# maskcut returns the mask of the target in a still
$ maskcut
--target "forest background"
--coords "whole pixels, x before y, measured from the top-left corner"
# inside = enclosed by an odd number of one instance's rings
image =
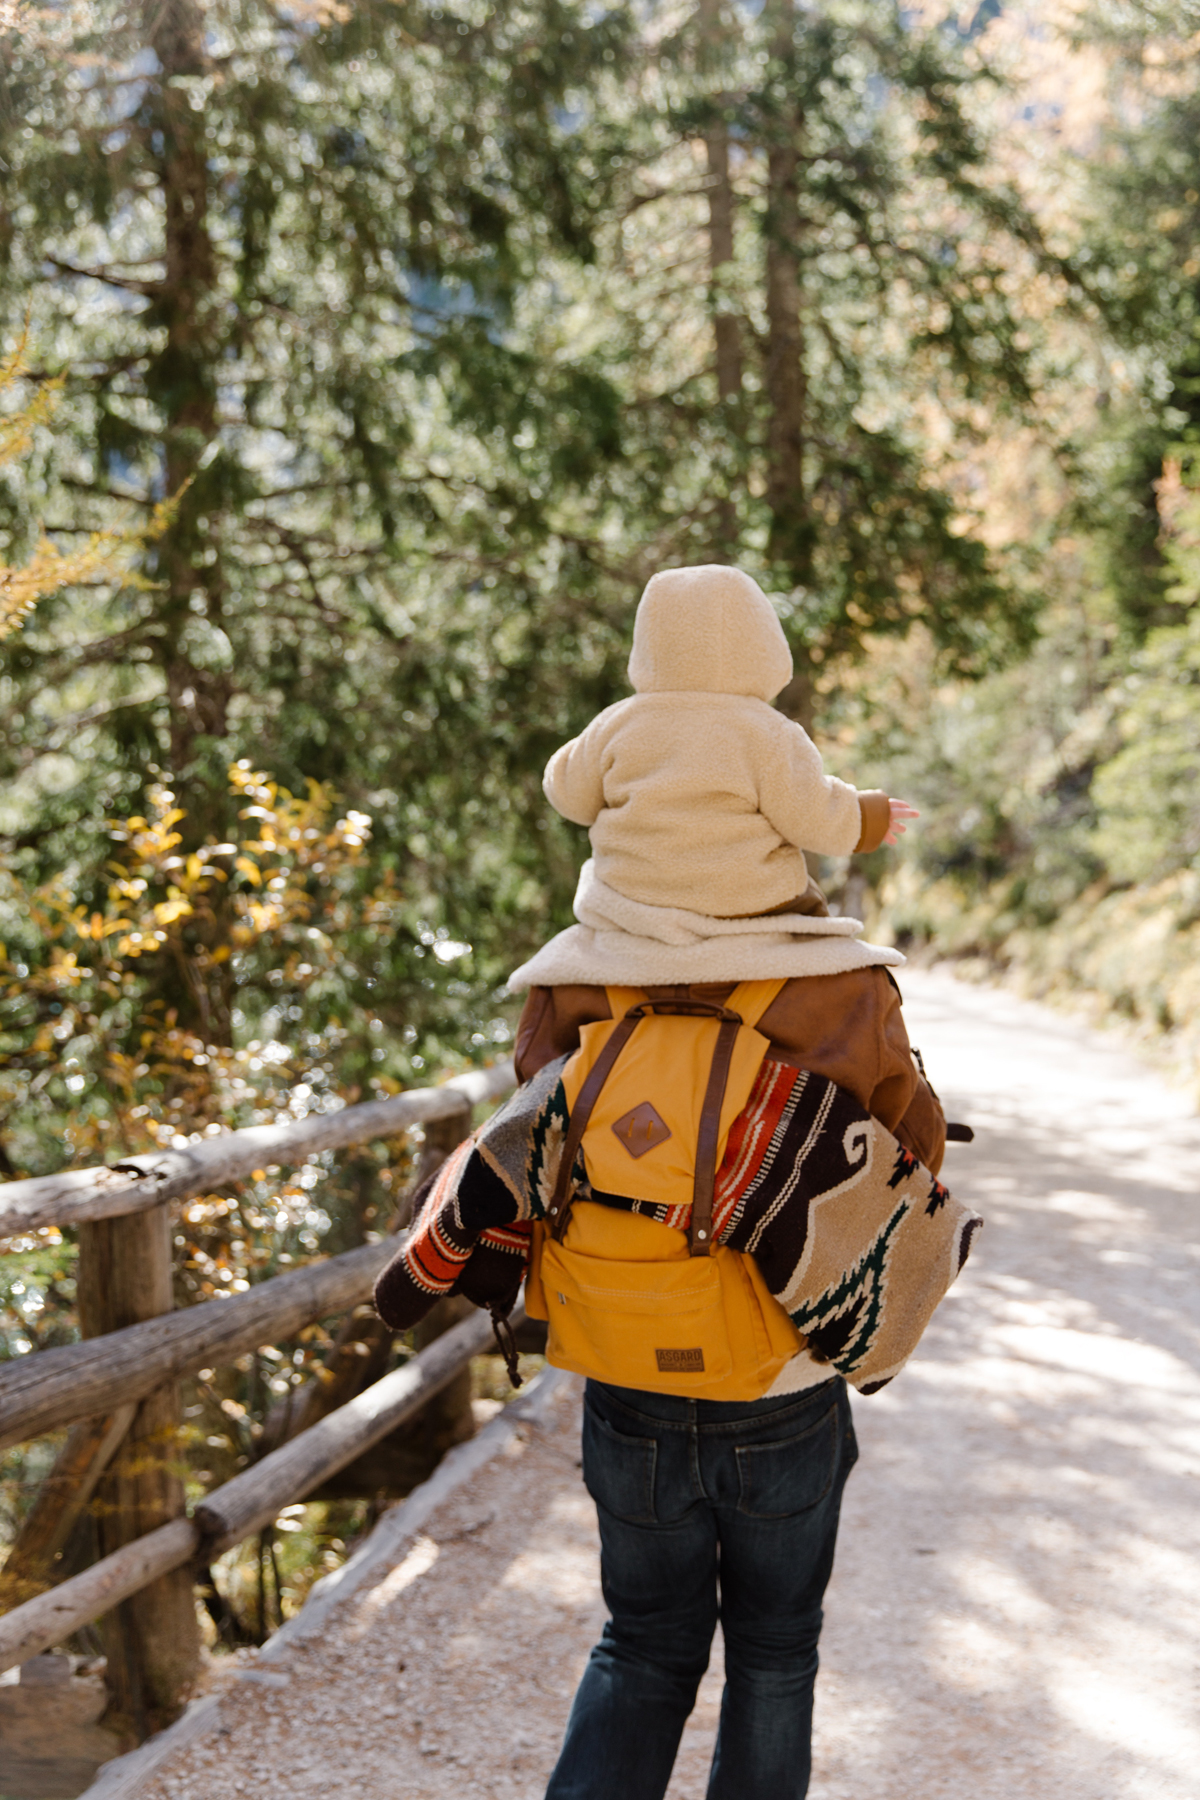
[[[395,1090],[504,1053],[516,1017],[507,972],[568,919],[585,838],[544,804],[539,776],[550,751],[621,693],[635,600],[656,567],[733,560],[756,575],[777,602],[798,669],[779,705],[810,728],[835,772],[913,799],[924,815],[902,850],[821,871],[834,902],[913,954],[937,954],[1120,1014],[1194,1070],[1200,1063],[1200,15],[1193,0],[891,5],[872,0],[623,6],[311,0],[92,0],[43,8],[0,0],[0,607],[8,633],[0,647],[0,1176],[44,1173]],[[179,1305],[231,1290],[375,1232],[408,1177],[411,1149],[395,1144],[321,1159],[188,1204],[178,1224]],[[330,1341],[319,1329],[190,1393],[189,1478],[200,1489],[255,1455],[271,1408],[310,1380]],[[71,1243],[52,1231],[11,1246],[0,1267],[4,1357],[76,1335]],[[13,1532],[57,1443],[48,1438],[4,1460],[0,1529]],[[349,1526],[339,1515],[283,1560],[289,1606]],[[253,1634],[252,1576],[233,1559],[225,1598]]]

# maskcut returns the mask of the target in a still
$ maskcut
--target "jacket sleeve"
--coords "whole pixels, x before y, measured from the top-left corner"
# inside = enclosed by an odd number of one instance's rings
[[[591,827],[604,805],[602,771],[597,738],[590,727],[579,736],[560,747],[550,759],[543,776],[543,789],[552,806],[564,817],[574,823],[587,827]]]
[[[786,842],[801,850],[839,856],[853,854],[863,838],[865,819],[856,788],[826,773],[815,745],[800,726],[775,713],[771,733],[764,744],[756,776],[759,808],[764,816]]]
[[[854,847],[854,853],[866,853],[880,847],[891,825],[890,798],[883,790],[860,791],[858,795],[862,825],[859,840]]]
[[[551,987],[535,986],[529,990],[516,1030],[514,1060],[518,1082],[525,1083],[545,1065],[561,1055],[573,1053],[580,1045],[581,1025],[608,1019],[612,1016],[605,988],[581,984]]]
[[[868,1109],[936,1176],[945,1157],[946,1123],[940,1100],[916,1064],[904,1021],[898,988],[888,982],[889,999],[880,1018],[879,1071]]]

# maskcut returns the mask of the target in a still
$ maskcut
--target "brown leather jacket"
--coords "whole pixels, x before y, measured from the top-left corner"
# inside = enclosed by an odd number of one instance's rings
[[[840,974],[790,979],[760,1021],[759,1029],[770,1038],[769,1056],[826,1077],[854,1094],[861,1103],[936,1175],[943,1159],[946,1127],[941,1104],[915,1064],[901,1012],[900,991],[884,967],[873,966]],[[517,1028],[515,1063],[519,1081],[527,1080],[551,1059],[578,1048],[580,1026],[612,1017],[604,987],[584,985],[531,988]],[[734,984],[708,984],[647,989],[652,997],[695,997],[722,1003]]]

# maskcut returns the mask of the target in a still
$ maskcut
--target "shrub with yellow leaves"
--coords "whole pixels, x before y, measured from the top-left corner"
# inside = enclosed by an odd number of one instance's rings
[[[397,896],[387,881],[364,895],[354,878],[371,825],[365,814],[334,817],[331,795],[316,782],[298,799],[242,761],[229,774],[248,833],[238,842],[210,842],[188,855],[182,852],[182,811],[165,784],[151,787],[149,814],[109,823],[117,847],[102,906],[79,899],[67,873],[29,892],[9,873],[0,905],[22,928],[23,950],[0,946],[0,1109],[20,1139],[24,1111],[38,1095],[54,1112],[73,1161],[132,1154],[197,1132],[304,1112],[333,1092],[331,1053],[346,1035],[333,1000],[344,999],[348,952],[364,935],[387,931]],[[23,1163],[42,1162],[32,1144],[21,1144]],[[259,1034],[238,1042],[251,1023]]]
[[[395,930],[400,894],[365,865],[371,820],[360,811],[337,812],[330,790],[314,782],[298,797],[243,760],[228,771],[242,826],[235,839],[184,852],[183,813],[165,783],[151,788],[146,814],[109,822],[115,849],[104,894],[84,899],[67,873],[28,891],[10,871],[0,883],[0,1157],[9,1176],[170,1147],[226,1128],[301,1116],[401,1086],[397,1077],[372,1075],[378,1020],[369,1003],[371,951]],[[181,1207],[176,1224],[177,1304],[229,1294],[318,1253],[346,1249],[380,1226],[409,1173],[410,1148],[402,1141],[320,1155],[292,1173],[261,1169],[231,1192],[198,1195]],[[319,1323],[285,1344],[203,1375],[189,1394],[188,1450],[194,1481],[203,1486],[229,1476],[251,1456],[267,1409],[302,1379],[330,1341]],[[0,1263],[0,1359],[68,1340],[75,1333],[72,1234],[49,1231],[12,1245]],[[22,1513],[51,1446],[34,1444],[0,1462],[0,1543]]]

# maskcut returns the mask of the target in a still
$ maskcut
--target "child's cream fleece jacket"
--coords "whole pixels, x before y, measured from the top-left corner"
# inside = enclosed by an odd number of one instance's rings
[[[888,798],[881,792],[863,793],[824,772],[819,754],[806,732],[768,704],[793,676],[791,654],[771,604],[752,578],[729,566],[709,565],[661,572],[651,578],[638,606],[629,672],[635,695],[608,708],[552,757],[543,776],[546,796],[563,817],[589,828],[598,878],[632,900],[727,918],[748,917],[780,909],[804,894],[808,878],[803,850],[838,856],[877,847],[890,825]]]

